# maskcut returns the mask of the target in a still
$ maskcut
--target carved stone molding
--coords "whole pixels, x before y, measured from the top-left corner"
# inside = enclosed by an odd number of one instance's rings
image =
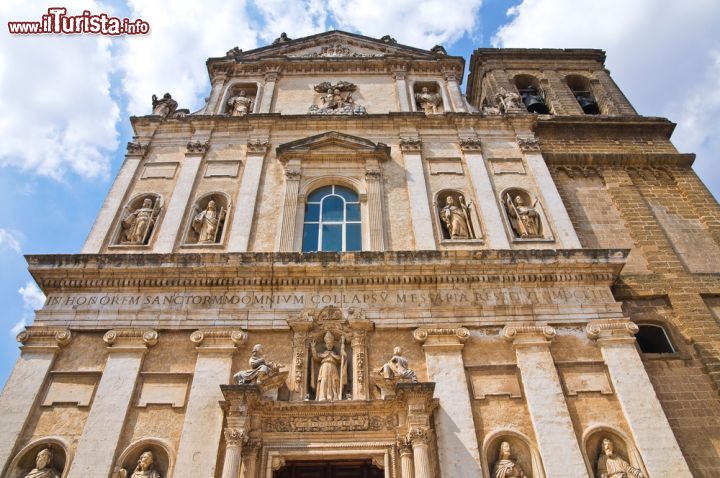
[[[158,340],[158,335],[157,331],[150,329],[113,329],[106,332],[103,337],[103,341],[110,347],[114,349],[135,348],[137,347],[146,348],[154,346]]]
[[[460,146],[462,151],[467,152],[482,152],[482,143],[480,138],[475,138],[469,137],[467,138],[460,138]]]
[[[464,343],[469,338],[470,334],[469,330],[464,327],[450,328],[434,328],[420,327],[413,332],[413,337],[419,342],[427,344],[438,340],[455,342],[456,343]]]
[[[586,178],[593,177],[598,177],[603,178],[599,169],[593,166],[572,166],[560,165],[553,168],[558,172],[563,172],[567,176],[572,179],[579,175]]]
[[[29,327],[16,335],[16,340],[22,344],[23,350],[53,349],[55,350],[69,344],[72,338],[70,330],[62,328],[36,327]]]
[[[400,456],[405,455],[412,455],[412,443],[407,436],[397,438],[396,445]]]
[[[589,339],[605,342],[631,343],[635,341],[635,335],[639,332],[639,327],[633,322],[626,320],[608,320],[604,321],[592,321],[587,324],[586,329],[586,333]]]
[[[546,325],[532,325],[514,324],[512,325],[506,325],[501,332],[501,336],[508,342],[512,342],[514,346],[525,345],[543,345],[548,344],[556,335],[556,330],[552,326]]]
[[[427,445],[430,443],[432,436],[432,432],[430,428],[424,427],[414,427],[410,429],[407,435],[407,440],[413,445]]]
[[[199,350],[233,350],[247,342],[247,332],[236,329],[201,329],[193,332],[190,336],[190,340]]]
[[[198,141],[188,142],[186,148],[186,154],[202,154],[206,153],[209,148],[209,141],[204,142]]]
[[[521,150],[526,153],[533,153],[540,152],[540,147],[538,139],[533,137],[519,137],[517,142]]]
[[[365,176],[367,180],[372,181],[376,181],[380,180],[382,176],[380,171],[374,170],[369,170],[371,171],[366,171]]]
[[[417,138],[409,138],[400,140],[400,148],[402,152],[420,152],[422,149],[422,143],[421,139]]]
[[[285,176],[287,180],[292,181],[298,181],[300,180],[302,175],[301,171],[297,169],[287,168],[285,171]]]
[[[247,152],[254,154],[265,154],[269,148],[269,142],[261,140],[250,140],[247,144]]]
[[[135,141],[131,141],[127,143],[127,156],[144,156],[148,149],[148,146]]]

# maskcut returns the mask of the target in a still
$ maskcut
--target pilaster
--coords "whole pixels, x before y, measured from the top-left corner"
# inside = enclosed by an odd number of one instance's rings
[[[247,252],[252,228],[258,191],[265,158],[270,145],[265,139],[249,141],[247,145],[246,162],[244,167],[239,190],[232,220],[230,236],[228,243],[228,252]]]
[[[209,115],[222,113],[222,106],[219,102],[226,82],[227,76],[226,72],[216,72],[212,79],[212,86],[211,93],[204,111],[204,113]]]
[[[608,369],[613,386],[636,445],[642,457],[649,475],[653,477],[691,477],[692,475],[684,458],[645,369],[636,347],[634,335],[638,332],[638,327],[635,323],[623,320],[589,322],[586,329],[588,337],[597,341]]]
[[[220,403],[223,399],[219,386],[230,383],[231,375],[232,359],[237,347],[246,342],[247,334],[240,330],[218,329],[196,330],[189,338],[195,346],[198,354],[177,454],[178,460],[175,469],[180,470],[187,476],[214,476],[221,434],[223,433],[223,412]],[[237,449],[238,461],[241,452]]]
[[[556,333],[552,326],[512,324],[505,327],[502,332],[502,336],[513,345],[516,355],[517,365],[521,372],[523,387],[528,408],[547,476],[573,478],[587,476],[587,469],[578,442],[564,396],[563,390],[549,346]]]
[[[369,230],[370,239],[369,250],[379,252],[385,251],[385,244],[383,228],[382,201],[382,184],[380,171],[376,170],[368,170],[365,175],[368,193],[369,225]]]
[[[71,334],[69,330],[63,329],[36,327],[31,327],[17,334],[17,341],[21,343],[21,353],[9,378],[0,396],[0,450],[0,473],[5,465],[10,462],[11,457],[45,381],[61,348],[71,342]]]
[[[279,237],[279,252],[290,252],[295,250],[295,228],[297,216],[297,207],[301,173],[299,161],[295,160],[290,160],[286,166],[285,171],[285,182],[284,203],[282,213],[282,219]]]
[[[444,75],[453,105],[453,111],[458,112],[465,112],[467,111],[465,107],[463,98],[460,90],[458,78],[458,74],[454,71],[445,71]]]
[[[395,80],[399,104],[400,111],[405,112],[413,111],[409,97],[408,89],[406,79],[406,69],[407,68],[403,67],[396,70],[393,75]]]
[[[129,329],[113,329],[104,334],[103,340],[107,345],[109,354],[81,437],[78,443],[76,453],[67,476],[69,478],[84,478],[89,476],[106,477],[112,472],[117,445],[125,422],[144,357],[149,347],[154,346],[158,340],[158,333],[153,330]]]
[[[410,209],[416,246],[416,250],[435,250],[436,246],[432,224],[432,219],[424,169],[422,161],[422,144],[420,139],[405,139],[401,141],[400,146],[403,155],[410,202]]]
[[[261,100],[260,101],[259,113],[270,113],[270,111],[273,99],[275,87],[279,72],[279,68],[271,68],[266,71],[264,78],[264,83]]]
[[[466,476],[483,477],[480,462],[480,456],[462,353],[464,343],[470,335],[465,327],[451,328],[429,328],[421,327],[414,331],[414,338],[423,344],[429,380],[436,382],[435,395],[439,400],[439,407],[436,414],[436,425],[441,474],[448,477],[459,477]],[[419,466],[416,459],[415,470],[417,475]]]

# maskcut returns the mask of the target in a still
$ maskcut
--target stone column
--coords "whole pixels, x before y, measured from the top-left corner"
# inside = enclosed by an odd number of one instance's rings
[[[378,252],[385,250],[384,241],[382,207],[381,174],[378,170],[366,171],[366,178],[369,215],[368,222],[370,241],[369,250]]]
[[[538,190],[538,194],[543,198],[542,202],[549,221],[553,222],[558,235],[558,239],[563,248],[570,249],[578,249],[582,247],[566,209],[546,164],[540,152],[539,142],[533,137],[522,137],[518,139],[518,143],[525,156],[529,169],[535,180]]]
[[[426,328],[422,327],[415,330],[414,335],[415,339],[423,343],[429,380],[436,382],[435,397],[439,399],[439,406],[436,416],[436,427],[441,473],[443,477],[482,477],[480,456],[462,353],[464,343],[469,336],[469,331],[463,327],[453,328]],[[416,456],[415,467],[417,473],[418,465]]]
[[[410,204],[410,209],[415,240],[416,250],[437,250],[433,231],[431,211],[429,205],[429,200],[422,160],[422,142],[418,139],[408,139],[400,141],[400,147],[403,154]]]
[[[136,174],[141,161],[147,152],[147,146],[134,141],[128,143],[126,157],[96,219],[80,253],[87,254],[92,254],[99,253],[107,236],[111,232],[112,222],[115,217],[122,208],[123,204],[122,202],[132,181]]]
[[[279,70],[275,69],[265,73],[265,83],[263,88],[262,97],[260,102],[259,113],[270,113],[275,87],[277,81]]]
[[[256,478],[257,456],[261,446],[261,441],[252,439],[244,446],[243,461],[242,460],[241,476],[243,478]]]
[[[224,478],[238,478],[242,459],[242,454],[243,442],[247,441],[247,437],[243,430],[232,428],[227,428],[224,430],[224,434],[226,445],[223,470],[221,477]]]
[[[242,175],[239,191],[234,209],[228,243],[228,252],[247,252],[252,228],[259,186],[265,157],[269,147],[268,141],[248,141],[247,146],[246,160]]]
[[[281,212],[282,216],[281,228],[279,238],[279,252],[290,252],[295,250],[295,230],[297,215],[297,207],[301,173],[299,161],[295,160],[291,160],[291,164],[286,165],[285,172],[285,187],[283,209]]]
[[[452,102],[454,107],[452,111],[459,112],[467,112],[465,106],[461,91],[459,85],[456,71],[445,71],[444,74],[447,85]]]
[[[411,105],[409,98],[408,89],[406,79],[406,69],[402,68],[395,71],[394,76],[399,103],[400,111],[403,112],[409,112],[414,110]]]
[[[578,442],[564,396],[562,386],[549,348],[550,342],[556,334],[554,327],[537,325],[518,325],[506,325],[502,332],[503,337],[513,344],[516,354],[517,365],[520,370],[528,408],[547,476],[555,478],[574,478],[587,476],[587,469]]]
[[[56,357],[61,347],[67,345],[71,339],[71,332],[66,329],[53,329],[37,327],[31,327],[18,334],[17,339],[21,344],[21,354],[0,396],[0,461],[0,473],[3,466],[11,461],[11,455],[33,409]]]
[[[407,439],[400,439],[398,442],[398,448],[400,457],[401,471],[401,478],[414,478],[413,454],[412,443]]]
[[[113,467],[116,450],[131,402],[144,357],[148,349],[157,343],[158,335],[155,330],[116,329],[106,332],[102,339],[108,346],[108,357],[84,428],[77,447],[67,478],[105,477],[110,475]]]
[[[219,105],[222,96],[222,92],[227,76],[223,71],[222,73],[216,73],[212,80],[212,86],[211,93],[203,113],[207,115],[212,115],[221,114],[223,105]]]
[[[427,428],[421,427],[411,428],[408,434],[408,440],[412,443],[412,448],[414,468],[414,478],[432,478],[434,475],[430,462],[428,449],[428,445],[430,441],[431,431]],[[443,476],[461,476],[459,475],[445,475],[443,471]],[[482,476],[480,475],[469,475],[472,476]]]
[[[352,362],[354,370],[352,387],[353,393],[353,400],[367,400],[369,388],[368,384],[369,380],[367,343],[367,335],[373,328],[373,322],[360,318],[349,318],[349,324],[353,331],[351,339],[352,353]]]
[[[208,477],[215,476],[215,471],[221,434],[223,430],[223,412],[219,403],[224,400],[219,387],[230,382],[233,355],[237,347],[246,341],[247,334],[241,330],[213,329],[194,331],[189,338],[195,344],[198,354],[177,454],[176,470],[183,470],[183,476],[199,476]]]
[[[199,169],[202,159],[209,148],[209,140],[203,141],[192,141],[187,144],[185,158],[181,166],[176,183],[161,224],[158,238],[155,244],[154,252],[161,253],[171,253],[179,236],[182,223]]]
[[[594,321],[589,323],[586,330],[588,337],[597,341],[608,369],[613,386],[636,445],[650,476],[654,478],[692,477],[692,475],[684,458],[652,385],[636,348],[634,335],[639,331],[637,325],[624,319],[611,321]]]
[[[460,140],[460,146],[464,155],[477,200],[480,215],[484,223],[485,228],[482,232],[490,249],[511,249],[501,214],[499,202],[495,194],[484,159],[482,155],[481,142],[479,138],[466,138]]]

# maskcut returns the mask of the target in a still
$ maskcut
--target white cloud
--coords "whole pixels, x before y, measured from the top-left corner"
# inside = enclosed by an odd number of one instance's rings
[[[653,0],[608,0],[601,2],[586,0],[527,0],[510,10],[512,20],[500,29],[493,40],[495,47],[546,47],[569,48],[588,47],[605,49],[608,55],[607,64],[612,71],[613,77],[640,114],[664,116],[679,124],[673,140],[681,152],[695,152],[699,155],[695,167],[717,196],[720,196],[720,178],[711,168],[711,162],[720,155],[720,143],[714,137],[720,126],[720,115],[716,115],[720,72],[720,29],[716,28],[720,14],[720,2],[713,0],[698,0],[691,2],[657,2]]]
[[[283,0],[250,0],[262,17],[264,25],[259,32],[259,37],[263,40],[263,44],[269,44],[284,31],[292,38],[308,36],[327,30],[328,9],[323,0],[306,0],[290,2]]]
[[[150,24],[150,34],[125,38],[120,50],[119,62],[123,72],[123,86],[128,98],[128,110],[131,115],[141,115],[150,114],[152,93],[159,96],[169,91],[178,102],[180,108],[199,109],[210,90],[205,62],[208,57],[222,56],[229,49],[236,45],[245,50],[253,48],[257,45],[256,32],[248,16],[245,1],[208,0],[201,2],[194,0],[175,1],[171,5],[155,0],[129,0],[130,18],[141,18]]]
[[[0,120],[0,166],[12,166],[44,176],[62,179],[69,170],[85,178],[105,177],[109,170],[109,158],[107,154],[117,147],[116,123],[119,118],[119,110],[110,94],[110,75],[112,68],[109,39],[95,36],[68,36],[54,35],[32,36],[10,35],[5,29],[0,36],[0,102],[2,109]],[[13,21],[38,20],[46,8],[33,3],[14,0],[0,1],[0,17]],[[70,13],[80,13],[84,8],[96,13],[103,11],[96,2],[89,0],[73,0],[64,3]]]
[[[4,228],[0,228],[0,250],[7,249],[11,250],[17,253],[21,253],[21,247],[20,243],[19,234],[13,231]]]
[[[23,316],[10,330],[11,334],[16,335],[32,320],[35,310],[39,309],[45,304],[45,296],[35,283],[32,281],[27,281],[25,286],[20,288],[18,291],[22,298],[23,304]]]
[[[389,34],[402,43],[421,48],[430,48],[437,44],[449,45],[466,34],[471,34],[477,26],[479,9],[483,0],[457,0],[451,3],[440,0],[428,0],[421,2],[414,0],[328,0],[327,4],[340,29],[349,29],[373,37],[379,37]]]

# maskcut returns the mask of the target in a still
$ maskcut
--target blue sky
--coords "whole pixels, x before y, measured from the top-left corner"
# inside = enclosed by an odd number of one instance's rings
[[[43,300],[27,271],[23,254],[78,253],[120,165],[131,133],[127,116],[150,113],[150,95],[171,92],[183,108],[198,109],[209,92],[204,59],[222,55],[235,45],[245,50],[268,44],[284,30],[292,39],[331,29],[340,29],[377,37],[389,34],[402,43],[424,48],[443,43],[450,54],[465,56],[467,62],[474,47],[585,47],[606,49],[608,69],[638,111],[643,115],[667,117],[679,124],[673,139],[680,151],[698,153],[695,168],[716,197],[720,197],[720,175],[714,162],[720,153],[720,114],[720,31],[715,24],[720,16],[720,1],[673,2],[609,0],[468,0],[444,1],[320,0],[174,1],[140,0],[116,1],[74,0],[63,3],[72,14],[85,10],[147,20],[152,28],[149,35],[130,38],[79,36],[13,37],[5,30],[0,35],[0,226],[0,381],[4,383],[18,355],[15,334]],[[3,30],[7,21],[37,20],[52,4],[14,0],[4,0],[0,6]]]

